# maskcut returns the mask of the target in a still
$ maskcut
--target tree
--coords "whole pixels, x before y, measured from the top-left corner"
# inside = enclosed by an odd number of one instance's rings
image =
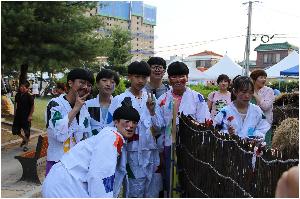
[[[130,41],[132,40],[131,35],[129,31],[122,30],[120,27],[114,26],[111,31],[111,33],[108,37],[110,40],[111,44],[109,45],[109,49],[107,52],[109,67],[110,68],[117,71],[122,75],[127,75],[127,68],[126,64],[131,60],[132,56],[130,53],[131,47]]]
[[[82,66],[82,63],[86,63],[93,62],[97,57],[103,54],[104,49],[102,40],[108,40],[100,35],[95,31],[103,25],[99,16],[86,16],[85,13],[90,9],[96,6],[96,2],[60,2],[56,1],[50,2],[39,2],[35,1],[29,2],[1,2],[1,25],[2,43],[1,50],[3,71],[11,70],[18,70],[18,66],[22,64],[28,64],[31,71],[52,72],[62,71],[67,68]]]

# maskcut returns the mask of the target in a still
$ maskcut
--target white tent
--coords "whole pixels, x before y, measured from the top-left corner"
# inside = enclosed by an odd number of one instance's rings
[[[276,64],[270,67],[265,70],[268,78],[275,78],[280,77],[280,71],[282,71],[288,69],[297,65],[299,65],[299,54],[295,51],[294,51],[291,53],[286,57]]]
[[[233,61],[226,55],[224,55],[224,57],[217,63],[211,67],[207,70],[203,72],[206,77],[207,80],[216,80],[220,74],[225,74],[231,79],[238,75],[242,75],[243,69],[242,67]]]

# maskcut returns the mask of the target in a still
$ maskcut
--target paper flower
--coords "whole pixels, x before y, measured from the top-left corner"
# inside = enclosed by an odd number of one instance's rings
[[[226,119],[230,122],[234,119],[234,116],[230,116]]]

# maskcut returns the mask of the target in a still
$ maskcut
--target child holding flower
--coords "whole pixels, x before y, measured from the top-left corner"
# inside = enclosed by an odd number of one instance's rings
[[[260,108],[256,105],[250,103],[250,99],[252,98],[254,91],[254,86],[250,78],[246,76],[239,76],[233,83],[232,95],[235,95],[235,100],[228,105],[221,109],[214,119],[214,126],[220,128],[224,133],[235,134],[242,138],[253,137],[263,138],[264,139],[266,132],[270,129],[270,125],[267,121],[265,116]]]

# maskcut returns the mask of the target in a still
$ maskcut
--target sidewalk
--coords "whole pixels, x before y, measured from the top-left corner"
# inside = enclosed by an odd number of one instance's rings
[[[18,160],[15,159],[14,156],[19,155],[23,153],[22,148],[18,145],[20,145],[21,141],[17,136],[11,136],[11,123],[1,119],[1,141],[5,140],[7,141],[1,144],[1,197],[10,198],[32,198],[41,197],[41,185],[33,183],[23,181],[19,181],[22,175],[22,169],[21,165]],[[29,150],[35,150],[36,145],[38,136],[47,133],[37,129],[32,128],[31,134],[31,138],[29,144]],[[45,168],[45,159],[37,161],[42,165],[38,166],[38,171],[41,182],[44,180]]]

